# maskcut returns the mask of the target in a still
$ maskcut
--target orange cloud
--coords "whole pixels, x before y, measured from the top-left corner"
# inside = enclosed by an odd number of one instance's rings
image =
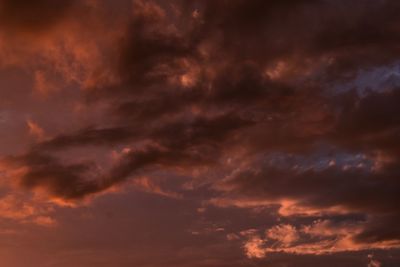
[[[40,141],[44,140],[45,136],[45,133],[43,129],[36,123],[32,120],[28,119],[30,120],[27,120],[27,124],[29,128],[29,133],[35,138],[39,141]]]
[[[0,218],[14,221],[18,223],[24,223],[35,224],[47,227],[56,225],[56,220],[50,216],[53,212],[54,206],[47,202],[39,199],[35,197],[29,197],[20,193],[9,193],[4,197],[0,199]]]
[[[343,225],[339,227],[328,221],[317,221],[312,224],[298,229],[291,225],[287,224],[278,225],[266,230],[264,239],[255,231],[249,232],[243,246],[245,254],[250,258],[262,258],[267,257],[269,253],[284,253],[304,255],[319,255],[353,251],[365,251],[373,249],[389,249],[400,248],[400,242],[396,241],[384,241],[372,243],[362,243],[354,241],[356,235],[363,231],[364,224],[354,225]]]

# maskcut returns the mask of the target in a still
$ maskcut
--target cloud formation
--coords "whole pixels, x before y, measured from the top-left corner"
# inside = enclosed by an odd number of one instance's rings
[[[397,139],[400,127],[399,47],[400,33],[398,14],[400,4],[396,1],[337,1],[325,0],[277,1],[273,0],[193,1],[123,1],[113,4],[102,1],[37,1],[33,3],[0,0],[0,38],[0,55],[5,55],[1,67],[22,73],[32,88],[15,91],[9,101],[0,101],[2,115],[11,110],[16,113],[13,131],[25,133],[21,147],[14,146],[15,153],[2,154],[1,169],[5,187],[37,193],[50,199],[78,204],[115,188],[132,184],[143,191],[178,200],[193,198],[204,208],[259,210],[272,209],[275,217],[288,221],[258,228],[249,234],[242,234],[247,226],[241,225],[232,230],[230,242],[239,242],[249,258],[266,258],[269,253],[317,254],[378,249],[397,249],[400,242],[400,232],[396,226],[400,220],[397,204],[400,200],[400,150]],[[164,190],[152,176],[156,173],[172,178],[183,176],[185,181]],[[371,82],[372,72],[384,73],[393,70],[379,82]],[[38,224],[53,224],[52,218],[44,216],[35,217]],[[381,266],[372,257],[369,266]],[[28,40],[32,45],[27,46],[20,40]]]

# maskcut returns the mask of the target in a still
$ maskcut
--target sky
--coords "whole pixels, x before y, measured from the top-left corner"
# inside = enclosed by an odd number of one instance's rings
[[[400,2],[396,0],[132,0],[0,0],[0,262],[4,267],[262,267],[395,267],[400,265],[400,22]]]

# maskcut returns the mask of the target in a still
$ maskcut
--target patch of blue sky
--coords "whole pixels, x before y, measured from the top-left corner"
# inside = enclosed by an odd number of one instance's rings
[[[400,86],[400,61],[395,64],[390,65],[377,67],[372,69],[364,70],[359,70],[355,78],[351,81],[337,84],[332,87],[333,91],[332,93],[336,94],[344,92],[351,90],[356,90],[360,97],[363,97],[367,95],[371,92],[383,92],[392,90]]]
[[[355,169],[368,172],[372,170],[375,162],[372,159],[361,153],[357,153],[355,154],[342,151],[328,151],[320,150],[308,155],[304,155],[280,153],[273,153],[264,155],[262,161],[263,165],[281,169],[294,169],[300,172],[310,170],[321,171],[333,167],[348,170]]]

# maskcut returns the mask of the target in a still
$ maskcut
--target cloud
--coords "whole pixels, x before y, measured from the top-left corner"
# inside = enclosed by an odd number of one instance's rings
[[[54,2],[46,0],[41,0],[33,2],[2,0],[0,4],[1,23],[3,28],[16,31],[39,31],[46,30],[54,26],[68,14],[74,4],[75,1],[69,1],[63,0],[55,4]]]
[[[220,186],[220,190],[225,191],[227,198],[215,199],[210,203],[217,205],[246,207],[269,206],[278,205],[280,215],[287,216],[313,216],[327,214],[348,214],[360,212],[370,216],[364,230],[354,237],[355,241],[364,242],[373,242],[387,240],[398,240],[399,236],[392,226],[392,222],[397,220],[398,215],[396,206],[399,186],[396,178],[398,174],[397,163],[393,163],[378,171],[370,171],[357,168],[344,170],[339,166],[330,167],[320,170],[308,169],[304,170],[288,169],[278,169],[272,166],[259,169],[249,169],[236,172],[232,177],[228,177]]]
[[[134,187],[145,192],[146,192],[159,195],[170,198],[180,199],[183,197],[179,194],[171,191],[165,190],[160,186],[156,184],[150,179],[146,177],[142,177],[140,178],[136,178],[133,182]]]
[[[38,124],[31,120],[28,120],[27,123],[29,130],[29,132],[31,135],[39,140],[43,140],[45,137],[45,133],[44,131]]]
[[[287,224],[276,225],[266,231],[265,237],[263,237],[256,231],[249,233],[243,242],[244,251],[247,257],[252,258],[264,258],[277,253],[284,253],[302,255],[320,255],[352,251],[360,251],[374,249],[399,248],[400,242],[377,242],[372,244],[364,243],[364,244],[355,242],[353,237],[362,230],[362,225],[358,225],[344,224],[339,227],[334,221],[315,221],[310,225],[302,226],[302,228],[298,229],[291,225]],[[370,258],[372,264],[379,264],[379,262]]]
[[[282,243],[283,246],[289,246],[294,242],[298,240],[299,238],[297,231],[292,225],[279,225],[267,230],[266,235],[269,239],[277,240],[278,242]]]
[[[368,255],[369,262],[367,267],[380,267],[382,266],[380,262],[376,260],[373,259],[373,255]]]
[[[0,218],[2,221],[7,220],[14,222],[12,223],[27,224],[32,224],[47,227],[56,225],[57,222],[56,219],[51,217],[53,212],[53,206],[45,201],[34,197],[28,197],[24,195],[17,193],[9,192],[3,196],[0,200]]]
[[[151,175],[161,168],[170,178],[184,173],[188,186],[180,185],[178,190],[207,191],[198,201],[222,208],[234,207],[244,209],[267,207],[272,209],[277,217],[296,220],[322,219],[315,224],[283,223],[267,229],[266,235],[258,232],[248,235],[243,248],[249,258],[264,258],[268,252],[310,254],[365,250],[379,248],[397,248],[400,235],[395,224],[399,219],[398,206],[399,198],[400,150],[398,145],[400,88],[389,74],[381,82],[382,88],[367,89],[368,85],[359,82],[361,73],[368,73],[378,69],[392,69],[398,64],[400,31],[398,19],[399,4],[395,1],[329,1],[316,0],[286,1],[172,1],[168,6],[158,1],[121,1],[117,4],[68,1],[58,3],[43,0],[25,4],[20,1],[0,1],[0,38],[10,32],[15,33],[0,43],[0,55],[10,55],[0,67],[18,66],[29,72],[33,89],[47,96],[43,99],[24,102],[22,93],[15,99],[22,102],[12,106],[21,114],[40,105],[41,110],[28,121],[29,132],[37,138],[13,155],[5,155],[1,162],[9,181],[14,181],[23,190],[40,192],[54,200],[78,202],[103,193],[127,182],[143,191],[174,198],[185,198],[187,194],[165,189]],[[338,216],[356,216],[363,218],[353,218],[355,225],[332,220]],[[53,221],[44,215],[36,219],[38,223],[51,225]],[[65,109],[49,105],[57,98]],[[124,151],[115,157],[107,157],[111,151]],[[29,40],[29,47],[20,41]]]

